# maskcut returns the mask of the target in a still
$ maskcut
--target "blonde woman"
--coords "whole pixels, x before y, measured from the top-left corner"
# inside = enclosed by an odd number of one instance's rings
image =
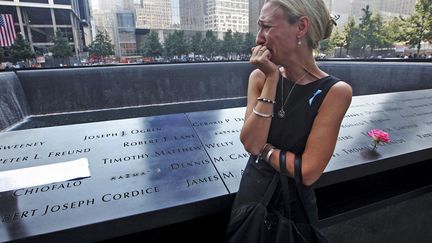
[[[233,207],[231,218],[236,217],[242,206],[261,200],[274,175],[279,172],[280,151],[286,152],[286,169],[288,173],[290,188],[293,188],[294,163],[296,156],[302,163],[301,169],[306,208],[309,214],[313,215],[311,224],[316,224],[318,217],[314,192],[310,186],[320,178],[333,153],[341,122],[350,104],[352,96],[352,89],[347,83],[322,71],[317,65],[313,56],[313,50],[319,47],[319,41],[329,37],[335,22],[322,0],[267,0],[262,9],[258,20],[259,30],[256,39],[257,46],[253,48],[250,62],[257,68],[249,75],[248,98],[245,120],[240,137],[245,148],[251,155],[244,173]],[[290,194],[293,221],[304,220],[298,213],[298,198]],[[281,201],[273,198],[272,203],[280,207]]]

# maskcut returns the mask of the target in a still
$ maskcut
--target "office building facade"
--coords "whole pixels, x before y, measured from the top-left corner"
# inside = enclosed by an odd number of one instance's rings
[[[181,29],[189,30],[204,31],[211,30],[218,33],[222,33],[230,30],[233,32],[247,33],[249,30],[249,0],[180,0],[180,23]]]
[[[114,46],[115,57],[132,56],[137,55],[137,48],[135,30],[136,32],[135,21],[135,3],[131,0],[101,0],[93,2],[93,18],[95,29],[95,34],[98,31],[106,32],[111,39]]]
[[[38,54],[47,53],[53,45],[53,37],[57,30],[62,31],[63,35],[67,38],[74,51],[77,56],[83,51],[84,46],[88,45],[91,40],[91,12],[88,0],[8,0],[10,1],[0,0],[0,12],[3,14],[12,14],[16,33],[20,33],[30,44],[32,49],[36,51]]]

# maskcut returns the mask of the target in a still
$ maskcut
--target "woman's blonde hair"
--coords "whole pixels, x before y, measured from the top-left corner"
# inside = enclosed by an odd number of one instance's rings
[[[277,4],[281,6],[287,18],[289,23],[293,24],[298,21],[301,16],[305,16],[309,17],[310,21],[310,27],[307,36],[308,44],[310,48],[317,49],[319,46],[319,42],[326,39],[330,37],[335,21],[330,14],[328,9],[323,0],[267,0],[265,1]]]

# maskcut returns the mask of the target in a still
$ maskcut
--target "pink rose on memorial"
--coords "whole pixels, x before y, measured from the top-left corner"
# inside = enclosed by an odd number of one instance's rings
[[[390,135],[386,132],[383,131],[379,129],[373,129],[367,133],[373,139],[374,147],[373,146],[372,150],[375,150],[378,144],[382,143],[386,143],[391,141],[390,139]]]

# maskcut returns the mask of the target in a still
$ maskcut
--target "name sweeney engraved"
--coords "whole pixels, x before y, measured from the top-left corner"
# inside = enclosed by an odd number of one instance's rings
[[[7,145],[0,145],[0,151],[3,150],[8,150],[19,149],[33,147],[37,147],[42,146],[47,142],[38,141],[40,142],[25,143],[21,144]]]

